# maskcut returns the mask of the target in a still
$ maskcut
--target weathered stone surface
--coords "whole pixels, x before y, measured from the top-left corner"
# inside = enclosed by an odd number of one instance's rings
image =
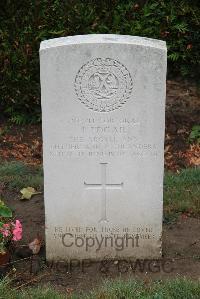
[[[83,259],[88,258],[102,260],[105,256],[113,258],[148,258],[159,257],[161,253],[163,175],[164,120],[165,104],[166,58],[166,42],[139,37],[112,35],[89,35],[55,39],[42,42],[40,50],[41,72],[42,112],[44,152],[45,205],[46,223],[46,251],[48,260],[67,260],[71,258]]]

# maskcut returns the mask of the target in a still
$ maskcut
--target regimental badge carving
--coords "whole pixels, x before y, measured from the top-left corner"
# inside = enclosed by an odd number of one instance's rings
[[[109,58],[97,58],[88,62],[84,65],[79,70],[75,79],[75,89],[78,99],[88,108],[98,112],[107,112],[112,111],[121,107],[129,98],[131,94],[133,88],[133,84],[131,76],[129,72],[125,66],[116,60]]]

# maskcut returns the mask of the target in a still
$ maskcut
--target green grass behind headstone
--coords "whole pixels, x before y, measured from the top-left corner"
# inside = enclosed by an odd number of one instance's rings
[[[175,174],[171,172],[166,172],[164,180],[164,211],[165,219],[169,220],[180,213],[187,213],[192,216],[200,216],[200,168],[191,168],[187,169],[181,170],[179,174]]]
[[[21,162],[13,161],[15,162],[0,162],[0,183],[4,185],[6,189],[11,190],[15,190],[19,191],[21,189],[29,186],[39,190],[42,188],[43,184],[43,171],[41,166],[30,166],[25,164]]]

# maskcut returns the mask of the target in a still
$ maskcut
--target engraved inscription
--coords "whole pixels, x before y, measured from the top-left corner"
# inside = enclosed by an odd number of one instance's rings
[[[117,109],[123,105],[131,95],[133,84],[131,76],[129,72],[125,66],[119,62],[110,58],[96,58],[83,65],[79,71],[75,79],[75,90],[78,98],[85,106],[94,111],[99,112],[108,112]]]
[[[152,225],[143,226],[142,224],[136,225],[129,227],[109,226],[109,224],[107,223],[102,223],[102,225],[97,227],[95,226],[89,226],[85,227],[79,226],[67,226],[63,227],[59,226],[54,227],[54,239],[62,239],[63,235],[65,234],[69,234],[75,238],[80,237],[84,239],[91,238],[99,238],[105,238],[130,237],[134,237],[138,236],[140,240],[140,244],[141,246],[146,242],[155,238],[155,230]]]
[[[100,116],[91,117],[87,118],[83,117],[73,117],[68,120],[68,124],[65,128],[66,132],[70,131],[69,128],[73,126],[74,130],[74,134],[65,134],[65,138],[59,142],[58,141],[49,145],[49,153],[52,158],[81,158],[85,157],[92,159],[99,157],[105,159],[112,157],[137,157],[141,159],[157,158],[161,153],[158,144],[154,143],[149,138],[142,138],[142,131],[145,127],[145,123],[140,121],[133,116],[122,118],[106,116],[101,114]]]

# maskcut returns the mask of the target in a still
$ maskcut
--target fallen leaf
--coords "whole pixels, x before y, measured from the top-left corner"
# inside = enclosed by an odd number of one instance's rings
[[[67,288],[66,290],[68,294],[70,294],[75,290],[72,288]]]
[[[31,250],[33,254],[38,254],[40,250],[41,246],[41,242],[42,243],[40,239],[36,238],[30,243],[29,242],[29,246],[28,244],[30,250]]]
[[[171,147],[171,145],[167,145],[164,150],[165,153],[169,152],[169,151]]]
[[[183,129],[178,129],[177,132],[177,134],[183,134],[187,132],[185,128],[181,128]]]
[[[20,192],[22,195],[21,199],[29,199],[27,200],[31,199],[32,196],[37,194],[41,194],[41,192],[36,192],[36,190],[32,187],[28,187],[26,188],[22,188],[24,189],[20,190]]]

